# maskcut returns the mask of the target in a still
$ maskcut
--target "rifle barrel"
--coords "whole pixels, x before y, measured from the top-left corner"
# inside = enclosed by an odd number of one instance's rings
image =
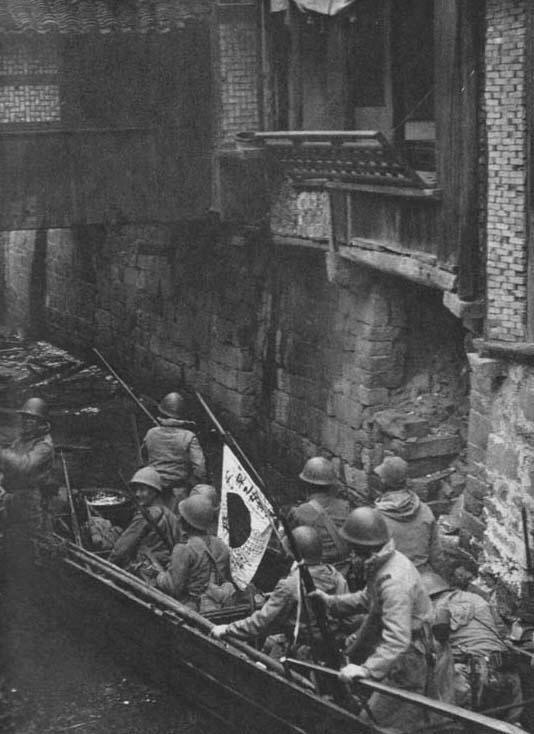
[[[94,352],[105,366],[110,373],[144,413],[151,420],[154,425],[159,426],[159,422],[141,402],[127,384],[118,374],[110,364],[96,348],[92,348]]]

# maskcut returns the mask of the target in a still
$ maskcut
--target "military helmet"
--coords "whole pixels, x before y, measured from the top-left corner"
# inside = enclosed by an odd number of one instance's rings
[[[152,466],[147,466],[141,468],[134,474],[129,483],[130,486],[137,484],[145,485],[154,489],[160,494],[162,491],[161,479],[159,474]]]
[[[44,400],[38,397],[30,397],[17,412],[22,415],[26,415],[46,421],[48,414],[48,405]]]
[[[316,456],[307,460],[299,476],[300,479],[309,484],[324,486],[328,486],[334,484],[337,480],[333,464],[327,459],[321,456]]]
[[[160,402],[158,407],[159,413],[167,417],[177,419],[182,419],[185,405],[184,399],[180,393],[176,392],[171,392],[164,396]]]
[[[214,509],[210,501],[205,497],[197,495],[188,497],[180,502],[178,505],[179,514],[184,518],[186,522],[194,528],[203,531],[207,530],[214,518]]]
[[[390,540],[390,533],[385,520],[378,510],[368,507],[361,507],[352,511],[348,516],[339,532],[340,536],[351,544],[355,545],[371,547],[383,545]]]
[[[313,562],[320,562],[321,560],[323,547],[321,537],[315,528],[307,526],[299,526],[293,530],[292,534],[297,548],[304,561]]]
[[[425,589],[430,597],[451,589],[451,585],[437,573],[429,569],[422,572],[421,576]]]
[[[191,489],[189,497],[196,496],[200,496],[204,497],[209,500],[214,508],[218,507],[218,498],[217,491],[214,486],[206,484],[197,484]]]
[[[378,476],[385,487],[394,489],[403,486],[407,477],[408,466],[405,460],[397,456],[386,457],[379,466],[374,469],[374,473]]]

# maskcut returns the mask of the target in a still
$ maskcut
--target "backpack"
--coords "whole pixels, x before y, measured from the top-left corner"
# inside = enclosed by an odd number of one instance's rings
[[[207,544],[204,542],[205,547],[211,566],[209,581],[206,590],[199,596],[199,607],[198,611],[202,614],[207,612],[211,612],[225,607],[232,606],[235,602],[235,596],[236,590],[234,584],[230,581],[224,581],[219,572],[216,561]]]

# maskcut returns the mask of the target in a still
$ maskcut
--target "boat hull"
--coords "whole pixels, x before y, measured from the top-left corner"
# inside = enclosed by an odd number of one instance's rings
[[[97,627],[105,632],[113,649],[143,676],[170,693],[191,701],[228,727],[241,732],[252,731],[256,733],[357,734],[371,731],[354,714],[339,707],[330,701],[270,670],[260,661],[250,659],[243,650],[235,650],[232,644],[218,642],[177,612],[139,593],[137,579],[128,584],[128,575],[121,571],[119,577],[99,558],[93,564],[89,553],[84,561],[66,547],[49,555],[41,549],[39,561],[39,588],[43,604],[51,606],[54,614],[61,614],[69,624],[74,624],[86,632]]]

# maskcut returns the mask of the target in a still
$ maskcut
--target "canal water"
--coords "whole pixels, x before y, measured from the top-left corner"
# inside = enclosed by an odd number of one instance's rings
[[[31,591],[27,598],[10,598],[6,585],[0,583],[0,732],[26,734],[216,734],[221,728],[186,701],[152,686],[138,668],[134,673],[110,646],[108,636],[97,626],[80,632],[54,615],[53,609],[46,612],[32,603]],[[0,334],[0,443],[7,445],[15,435],[17,424],[16,408],[31,394],[46,398],[50,408],[53,438],[57,446],[63,445],[72,486],[76,489],[91,487],[118,487],[120,471],[128,478],[138,465],[136,432],[140,436],[150,425],[139,412],[135,416],[130,399],[125,400],[121,388],[104,371],[44,342],[33,342]],[[61,464],[56,462],[57,486],[65,485]]]

